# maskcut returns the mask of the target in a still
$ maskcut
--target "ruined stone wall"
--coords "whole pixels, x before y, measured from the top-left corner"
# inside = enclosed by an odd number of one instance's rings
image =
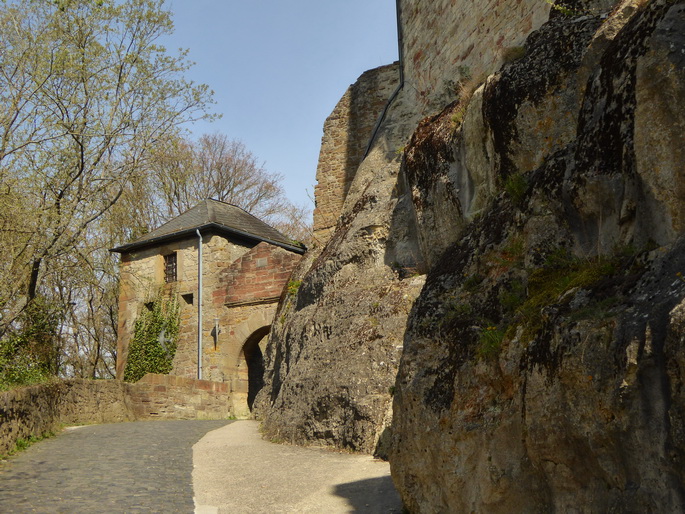
[[[127,394],[131,385],[118,381],[108,380],[97,381],[78,379],[70,379],[11,390],[0,394],[0,455],[6,454],[13,449],[18,439],[27,439],[32,436],[39,437],[58,430],[61,424],[109,423],[134,420],[133,404]]]
[[[0,393],[0,455],[5,455],[15,447],[17,440],[43,436],[60,429],[62,425],[110,423],[141,420],[168,419],[224,419],[233,414],[230,385],[226,383],[216,383],[166,375],[148,374],[135,384],[131,384],[116,380],[100,380],[68,379],[16,389]]]
[[[405,88],[412,91],[419,109],[425,114],[438,110],[456,98],[455,83],[470,76],[473,80],[480,81],[497,69],[508,56],[524,43],[528,35],[546,22],[549,16],[550,6],[543,0],[435,0],[428,2],[421,0],[401,0],[405,84]]]
[[[443,106],[457,98],[457,83],[461,81],[477,84],[520,51],[528,35],[543,24],[549,18],[550,6],[543,0],[437,0],[430,2],[419,0],[401,0],[405,84],[402,102],[412,103],[416,122],[421,117],[439,111]],[[347,91],[324,124],[324,132],[317,171],[315,192],[314,239],[322,243],[328,240],[342,211],[343,205],[369,142],[374,126],[399,82],[399,71],[397,63],[365,72]]]
[[[329,237],[342,211],[342,207],[357,170],[363,159],[374,128],[389,99],[399,83],[399,71],[397,63],[365,72],[346,92],[324,124],[324,132],[316,175],[317,183],[315,187],[314,234],[315,239],[323,242]]]

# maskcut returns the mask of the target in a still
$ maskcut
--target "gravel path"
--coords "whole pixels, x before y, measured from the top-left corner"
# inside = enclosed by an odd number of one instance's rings
[[[209,433],[194,446],[193,486],[196,499],[196,514],[277,513],[402,513],[402,504],[390,478],[389,464],[365,455],[335,452],[330,450],[273,444],[262,440],[258,432],[258,423],[253,421],[240,421]]]

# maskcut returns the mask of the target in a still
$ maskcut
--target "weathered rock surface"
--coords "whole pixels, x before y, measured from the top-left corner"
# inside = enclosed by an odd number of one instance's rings
[[[679,512],[685,510],[685,406],[683,402],[685,286],[685,237],[682,222],[685,213],[683,141],[685,118],[685,2],[657,1],[624,1],[610,13],[556,15],[526,41],[526,56],[503,67],[473,97],[462,122],[448,130],[456,105],[422,124],[407,149],[405,167],[422,248],[430,264],[425,285],[409,317],[394,398],[391,453],[392,477],[411,512]],[[429,226],[440,226],[433,240]]]
[[[389,454],[395,483],[411,512],[644,512],[685,510],[685,350],[685,154],[685,3],[672,0],[568,0],[528,37],[524,51],[476,87],[462,87],[459,98],[441,112],[418,123],[417,87],[398,96],[372,149],[354,175],[332,238],[303,259],[280,308],[267,350],[267,379],[256,405],[265,433],[273,438]],[[401,19],[413,20],[431,11],[427,4],[412,3]],[[508,28],[534,26],[530,8]],[[437,59],[427,67],[435,77],[446,77]],[[409,46],[415,49],[424,35],[417,24]],[[411,69],[420,69],[424,54],[414,52]],[[491,55],[480,47],[463,55]]]
[[[265,386],[256,399],[256,411],[267,437],[304,444],[315,443],[368,452],[384,452],[382,438],[391,418],[392,392],[398,368],[407,316],[424,280],[418,273],[420,252],[412,228],[412,215],[399,173],[400,157],[397,151],[405,142],[416,122],[411,104],[400,96],[394,103],[372,149],[357,171],[347,193],[341,215],[330,241],[309,252],[294,273],[286,298],[280,304],[265,355],[266,369]]]

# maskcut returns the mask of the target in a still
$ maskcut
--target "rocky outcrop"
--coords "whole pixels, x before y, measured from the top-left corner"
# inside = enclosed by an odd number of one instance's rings
[[[266,369],[265,386],[256,400],[256,413],[263,422],[263,432],[272,439],[321,444],[367,452],[383,451],[383,435],[389,423],[393,389],[398,367],[407,316],[423,282],[411,213],[400,174],[400,149],[416,122],[411,104],[399,97],[387,115],[387,119],[370,152],[357,171],[347,193],[341,216],[331,238],[327,243],[309,251],[296,270],[277,314],[265,355]]]
[[[683,379],[685,288],[685,238],[682,223],[685,207],[685,161],[682,154],[685,109],[685,4],[678,1],[624,1],[609,13],[598,10],[558,12],[527,40],[524,56],[506,65],[474,93],[468,105],[452,104],[442,114],[423,122],[407,148],[404,170],[410,188],[421,248],[429,264],[426,284],[409,316],[395,392],[390,460],[396,485],[411,512],[681,511],[685,508]]]
[[[506,46],[500,71],[480,80],[466,80],[467,70],[452,58],[447,61],[458,71],[457,98],[440,113],[418,122],[417,116],[427,105],[416,75],[392,105],[377,140],[346,188],[340,217],[330,240],[309,252],[296,271],[280,305],[267,350],[267,381],[255,404],[269,438],[389,454],[395,482],[410,512],[681,511],[685,509],[685,408],[682,389],[685,382],[685,154],[685,3],[672,0],[570,0],[557,4],[541,28],[533,4],[521,4],[521,18],[507,25],[509,46],[518,41],[514,30],[534,29],[523,47]],[[429,60],[430,42],[421,18],[450,20],[452,6],[403,1],[403,23],[411,23],[412,69],[431,69],[425,81],[445,82],[451,72],[441,68],[444,58]],[[468,34],[469,48],[446,48],[446,55],[487,56],[483,71],[492,73],[497,56]],[[491,1],[495,14],[472,13],[502,20],[503,2]]]

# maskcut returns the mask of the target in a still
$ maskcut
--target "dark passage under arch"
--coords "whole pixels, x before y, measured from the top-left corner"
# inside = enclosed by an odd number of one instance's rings
[[[248,391],[247,398],[248,408],[252,411],[253,406],[257,393],[261,390],[264,385],[264,361],[262,351],[259,344],[268,334],[271,328],[268,325],[257,330],[248,338],[243,347],[243,353],[248,373]]]

